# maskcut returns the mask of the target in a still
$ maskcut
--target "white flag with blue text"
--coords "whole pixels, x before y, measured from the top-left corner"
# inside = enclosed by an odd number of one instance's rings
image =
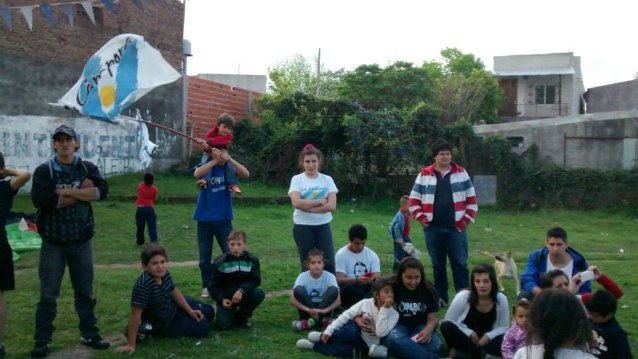
[[[121,111],[142,97],[156,87],[176,81],[181,76],[162,56],[159,51],[146,42],[142,36],[131,34],[122,34],[113,38],[88,60],[85,66],[81,77],[71,89],[59,100],[58,104],[75,109],[87,116],[101,120],[110,121],[116,118]]]

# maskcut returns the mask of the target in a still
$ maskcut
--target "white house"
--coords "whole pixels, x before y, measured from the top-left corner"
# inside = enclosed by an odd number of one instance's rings
[[[584,102],[583,95],[585,91],[580,65],[580,57],[569,52],[563,53],[499,56],[494,56],[494,73],[498,80],[504,95],[503,106],[499,109],[498,116],[506,120],[524,120],[576,115],[584,113]]]

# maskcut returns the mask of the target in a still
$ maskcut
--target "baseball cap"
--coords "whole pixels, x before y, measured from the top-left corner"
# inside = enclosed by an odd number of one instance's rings
[[[61,133],[65,134],[73,138],[73,139],[77,139],[74,129],[66,125],[61,125],[54,130],[52,137],[54,140],[56,136]]]

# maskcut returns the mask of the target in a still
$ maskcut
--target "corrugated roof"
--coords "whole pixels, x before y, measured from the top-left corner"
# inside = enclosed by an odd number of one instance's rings
[[[531,68],[527,69],[505,70],[494,70],[494,74],[498,76],[539,76],[543,75],[576,74],[574,67],[565,67],[563,68]]]

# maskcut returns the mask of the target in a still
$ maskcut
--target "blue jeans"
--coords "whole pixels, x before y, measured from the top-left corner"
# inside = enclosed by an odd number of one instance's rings
[[[248,293],[244,293],[241,302],[238,304],[233,306],[229,309],[224,308],[221,302],[217,303],[216,306],[217,321],[216,322],[218,330],[228,330],[232,328],[233,324],[241,324],[247,322],[252,315],[255,309],[262,303],[265,298],[265,292],[260,288],[255,288],[254,290]],[[224,298],[231,298],[235,291],[232,292],[224,293]]]
[[[434,284],[440,298],[449,304],[448,289],[448,282],[446,266],[446,256],[449,258],[452,271],[455,290],[456,292],[469,286],[469,272],[467,268],[468,252],[468,243],[467,234],[465,230],[461,232],[453,228],[449,228],[434,226],[430,226],[424,229],[427,249],[430,256],[433,268]]]
[[[393,273],[396,273],[398,269],[400,263],[403,258],[410,256],[409,254],[405,252],[401,246],[395,241],[393,239],[394,253],[394,257],[393,268],[392,266]],[[411,243],[410,239],[404,239],[404,244],[407,243]]]
[[[327,288],[320,302],[313,302],[311,298],[307,293],[305,287],[301,286],[296,286],[293,290],[294,298],[307,307],[312,308],[323,309],[327,308],[335,302],[339,296],[339,290],[335,287],[331,287]],[[307,319],[311,317],[306,311],[298,310],[300,319]],[[326,317],[331,317],[332,311],[326,314],[320,315],[320,319]]]
[[[232,223],[229,219],[224,221],[197,221],[197,233],[199,253],[199,265],[202,283],[202,287],[207,287],[210,280],[211,268],[211,264],[213,249],[213,237],[215,238],[223,254],[229,252],[227,241],[227,237],[232,230]]]
[[[302,272],[306,270],[306,261],[308,253],[311,249],[320,249],[324,254],[324,258],[325,270],[333,274],[335,273],[335,259],[332,234],[330,224],[326,222],[326,224],[314,226],[312,225],[304,225],[294,224],[293,229],[293,236],[298,250]]]
[[[442,341],[436,331],[432,331],[431,341],[426,344],[417,343],[410,338],[422,331],[425,326],[425,323],[415,326],[410,330],[406,327],[398,323],[383,340],[388,349],[388,356],[392,355],[401,358],[414,358],[435,359],[439,359],[439,353],[442,347]]]
[[[136,216],[136,225],[137,229],[136,236],[136,241],[138,245],[144,244],[144,233],[145,225],[148,225],[149,236],[152,243],[157,241],[156,219],[156,215],[153,207],[137,207]]]
[[[313,351],[329,356],[348,357],[353,357],[361,354],[361,352],[367,349],[367,344],[361,339],[361,331],[354,321],[351,320],[341,328],[334,332],[327,343],[319,342],[314,345]]]
[[[160,331],[160,335],[171,337],[205,337],[210,329],[212,319],[214,318],[214,311],[211,305],[200,302],[189,296],[184,296],[189,306],[194,310],[199,310],[203,313],[205,318],[198,322],[198,321],[187,314],[182,308],[178,308],[172,320],[166,328]]]
[[[54,328],[53,322],[57,314],[57,300],[66,265],[68,265],[71,281],[73,288],[75,309],[80,320],[79,325],[81,336],[85,338],[95,337],[99,335],[99,331],[96,325],[97,320],[94,314],[94,310],[96,303],[92,290],[94,273],[93,266],[93,248],[92,239],[83,243],[53,244],[43,240],[40,253],[39,275],[40,283],[40,299],[37,305],[36,314],[36,329],[34,335],[35,341],[39,343],[51,343]]]

